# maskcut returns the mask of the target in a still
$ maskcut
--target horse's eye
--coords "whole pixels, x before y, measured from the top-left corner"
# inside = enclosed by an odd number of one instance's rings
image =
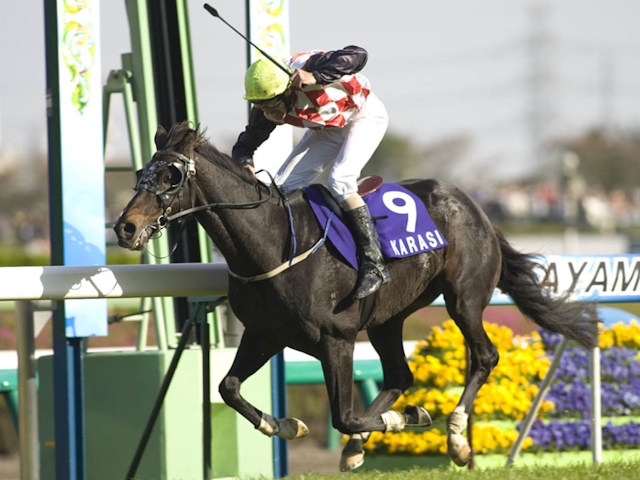
[[[182,179],[182,175],[179,169],[173,166],[169,166],[169,174],[165,181],[169,183],[173,187],[180,185]]]

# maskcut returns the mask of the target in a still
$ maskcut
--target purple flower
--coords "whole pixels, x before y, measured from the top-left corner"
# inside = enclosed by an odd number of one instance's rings
[[[558,346],[561,341],[562,337],[560,334],[548,331],[544,329],[540,329],[539,332],[542,341],[547,351],[553,350]]]
[[[532,426],[529,435],[533,440],[532,450],[553,451],[573,450],[577,449],[584,450],[591,447],[591,426],[589,421],[564,422],[556,420],[552,420],[547,423],[536,420]],[[602,429],[603,446],[608,449],[627,449],[640,447],[640,424],[631,422],[623,425],[613,425],[609,422]]]

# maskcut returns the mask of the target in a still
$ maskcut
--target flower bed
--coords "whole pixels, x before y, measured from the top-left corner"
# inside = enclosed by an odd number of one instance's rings
[[[547,373],[554,350],[561,340],[559,335],[543,331],[526,336],[513,335],[510,329],[485,322],[487,333],[500,352],[500,361],[479,393],[474,405],[473,448],[479,454],[503,454],[509,451],[518,434],[517,427],[526,414],[538,390],[538,385]],[[425,340],[419,343],[408,362],[414,376],[414,384],[393,406],[401,412],[407,404],[420,405],[428,410],[434,421],[434,428],[409,430],[397,433],[374,433],[364,447],[371,453],[398,455],[440,455],[446,453],[446,418],[457,405],[464,383],[466,356],[463,336],[451,319],[439,327],[435,327]],[[600,338],[601,356],[602,405],[603,421],[603,446],[607,451],[640,448],[640,325],[634,322],[629,325],[619,324],[602,331]],[[549,393],[541,406],[539,414],[522,449],[529,452],[568,452],[590,449],[590,392],[588,383],[588,352],[578,347],[568,347],[564,354]]]

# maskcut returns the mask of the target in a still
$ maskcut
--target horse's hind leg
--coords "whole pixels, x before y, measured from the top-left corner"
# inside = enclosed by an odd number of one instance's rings
[[[228,373],[222,381],[219,387],[219,391],[226,404],[233,408],[246,418],[259,430],[264,434],[270,436],[277,435],[283,438],[292,439],[305,436],[308,432],[306,425],[297,419],[276,419],[270,415],[262,412],[245,400],[240,393],[240,385],[258,370],[274,355],[283,350],[284,346],[275,344],[263,336],[245,330],[244,332],[233,363]]]
[[[407,362],[402,342],[402,327],[406,315],[400,315],[392,318],[383,324],[367,330],[369,338],[380,358],[383,370],[384,378],[382,390],[364,413],[362,417],[378,416],[388,411],[402,394],[413,382],[413,376]],[[359,467],[364,461],[364,453],[363,444],[369,436],[369,432],[352,435],[342,451],[340,466],[340,471],[348,471]],[[426,411],[417,409],[411,424],[419,424],[426,427],[430,422],[430,418]]]
[[[445,293],[445,299],[448,311],[462,332],[470,350],[470,373],[464,391],[456,408],[449,417],[447,425],[447,440],[449,457],[458,465],[463,466],[469,461],[471,450],[466,438],[462,435],[468,424],[468,416],[472,410],[474,401],[481,387],[487,380],[492,370],[498,362],[499,358],[497,350],[488,337],[482,325],[482,313],[489,301],[489,296],[485,300],[481,294],[473,297],[459,295],[452,293]]]

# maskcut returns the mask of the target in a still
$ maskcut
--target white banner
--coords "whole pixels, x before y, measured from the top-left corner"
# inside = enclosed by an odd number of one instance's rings
[[[248,13],[250,21],[249,39],[276,60],[283,63],[291,55],[289,47],[290,43],[289,26],[289,0],[249,0],[249,6]],[[275,176],[279,168],[286,159],[293,148],[293,127],[285,124],[277,127],[272,133],[267,141],[256,150],[254,157],[254,163],[256,170],[265,169]],[[249,64],[263,56],[259,51],[251,46]],[[269,177],[263,173],[260,177],[264,182],[270,182]]]
[[[561,294],[567,291],[573,291],[571,298],[575,300],[596,300],[600,302],[634,302],[640,300],[640,256],[631,255],[601,256],[548,256],[542,264],[541,278],[545,280],[552,294]]]
[[[61,169],[62,224],[55,227],[63,229],[64,265],[74,266],[85,265],[102,265],[106,263],[102,106],[102,89],[100,43],[100,0],[58,0],[57,4],[60,125]],[[107,305],[105,300],[74,300],[65,303],[66,332],[67,337],[83,337],[95,335],[107,335]]]
[[[571,301],[594,301],[601,303],[640,302],[640,255],[593,255],[589,256],[551,255],[544,257],[537,257],[533,260],[539,262],[538,277],[552,296],[560,296],[572,290],[570,297]],[[509,296],[496,289],[492,297],[491,305],[501,305],[514,304]],[[432,305],[444,305],[444,301],[441,295]]]

